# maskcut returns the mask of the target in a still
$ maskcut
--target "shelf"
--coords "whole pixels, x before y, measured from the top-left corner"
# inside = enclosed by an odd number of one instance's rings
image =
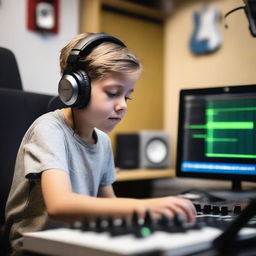
[[[175,177],[175,170],[173,169],[139,169],[123,170],[117,169],[116,181],[118,182],[123,181],[140,180],[153,179],[168,178]]]
[[[103,8],[113,10],[115,10],[120,13],[121,12],[139,17],[151,19],[159,22],[163,22],[164,21],[165,13],[161,8],[154,8],[126,1],[118,1],[118,5],[116,0],[101,0],[102,9]]]

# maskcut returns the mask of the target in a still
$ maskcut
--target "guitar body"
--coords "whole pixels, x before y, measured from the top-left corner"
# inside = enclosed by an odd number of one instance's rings
[[[219,49],[222,44],[222,38],[221,34],[219,30],[220,12],[217,7],[212,6],[212,7],[203,8],[201,11],[195,11],[193,15],[194,29],[190,41],[190,48],[192,53],[197,55],[211,53]]]

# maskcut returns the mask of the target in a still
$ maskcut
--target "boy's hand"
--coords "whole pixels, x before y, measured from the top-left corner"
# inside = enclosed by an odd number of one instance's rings
[[[189,200],[182,198],[171,196],[166,197],[141,200],[143,201],[143,205],[145,208],[145,210],[150,210],[152,213],[153,217],[158,218],[160,218],[162,214],[163,214],[170,218],[173,218],[175,214],[183,215],[187,221],[188,222],[193,223],[195,222],[196,214],[196,210],[192,202]]]

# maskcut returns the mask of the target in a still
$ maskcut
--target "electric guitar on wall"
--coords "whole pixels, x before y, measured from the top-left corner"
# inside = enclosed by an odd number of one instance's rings
[[[192,53],[197,55],[209,53],[213,52],[220,48],[222,42],[222,38],[221,34],[219,30],[219,25],[221,16],[220,11],[216,6],[211,6],[205,5],[199,10],[195,11],[193,15],[194,23],[194,30],[191,37],[190,42],[190,49]]]

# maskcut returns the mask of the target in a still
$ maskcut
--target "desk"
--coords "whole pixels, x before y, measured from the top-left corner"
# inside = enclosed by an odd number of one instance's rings
[[[152,181],[159,179],[167,179],[175,176],[175,169],[130,169],[132,170],[117,169],[116,177],[116,181],[113,185],[114,190],[117,196],[120,197],[144,198],[152,197]]]
[[[170,178],[175,176],[175,170],[173,169],[135,169],[127,170],[117,169],[117,173],[116,180],[117,182],[124,181],[144,180],[155,179],[166,178]]]

